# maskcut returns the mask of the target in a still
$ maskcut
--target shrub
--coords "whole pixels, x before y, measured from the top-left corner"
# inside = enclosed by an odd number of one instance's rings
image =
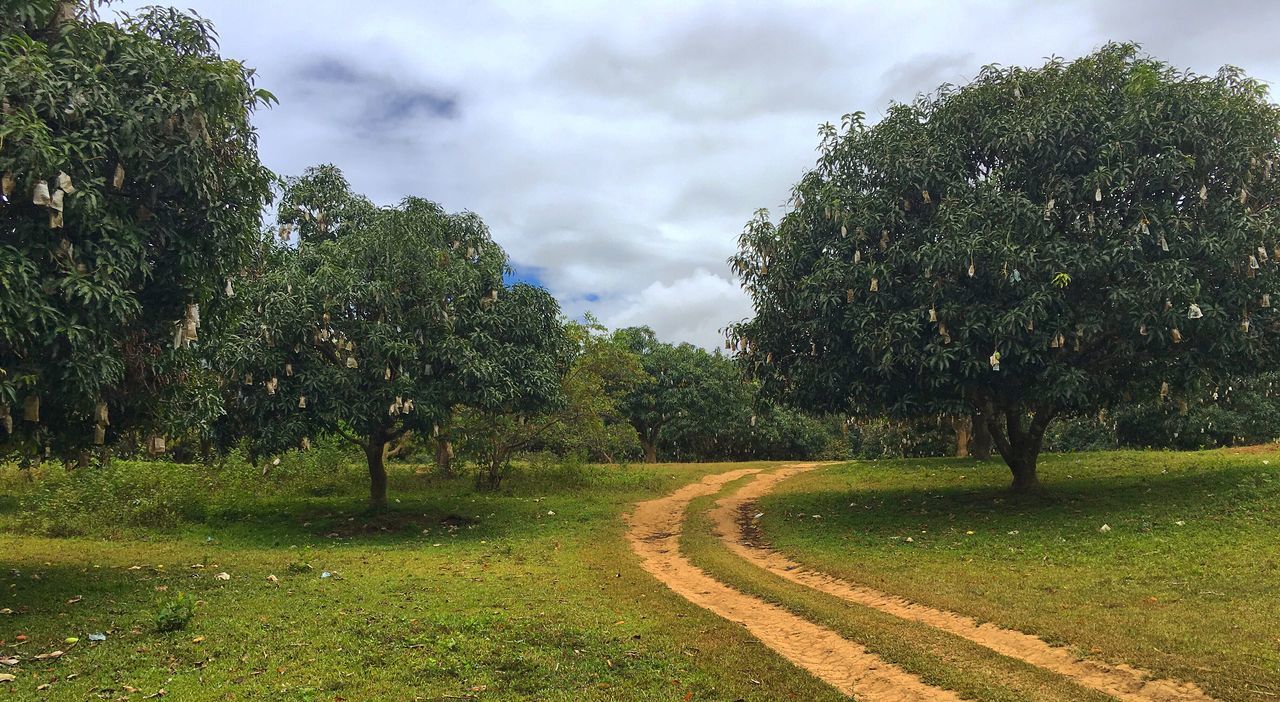
[[[70,536],[108,533],[127,528],[170,529],[185,523],[236,519],[273,499],[290,496],[313,497],[339,494],[362,495],[365,478],[361,466],[341,440],[318,440],[310,451],[291,451],[278,459],[255,466],[244,459],[242,452],[233,449],[219,465],[179,464],[157,461],[116,460],[71,471],[54,462],[21,471],[10,468],[0,475],[3,484],[13,486],[19,507],[16,522],[21,530],[52,536]]]
[[[363,488],[367,477],[363,465],[364,455],[357,455],[352,447],[336,436],[316,440],[308,451],[293,450],[281,457],[279,465],[270,465],[265,473],[266,482],[278,491],[313,496],[326,496]]]
[[[1116,412],[1116,431],[1120,443],[1126,446],[1189,449],[1265,443],[1273,441],[1280,437],[1280,397],[1275,386],[1280,383],[1280,373],[1271,372],[1252,377],[1240,378],[1230,383],[1205,389],[1200,396],[1145,401],[1124,406]]]
[[[52,536],[81,535],[100,531],[103,525],[151,528],[171,528],[184,521],[198,521],[203,517],[207,504],[202,490],[193,490],[191,484],[193,476],[190,467],[171,464],[128,461],[115,461],[108,465],[93,466],[73,471],[51,463],[32,470],[35,486],[22,497],[20,522],[25,529]]]
[[[719,422],[709,423],[694,417],[677,418],[664,428],[660,441],[660,453],[665,460],[689,461],[806,460],[848,457],[839,418],[805,413],[785,406],[764,404],[754,407],[745,404]]]
[[[1095,416],[1063,417],[1049,426],[1044,438],[1044,451],[1061,453],[1083,451],[1098,451],[1114,449],[1119,445],[1113,422]]]
[[[624,464],[611,464],[607,465],[588,463],[579,453],[562,459],[549,452],[538,452],[525,455],[521,463],[514,465],[511,477],[503,484],[509,494],[542,494],[570,489],[605,489],[628,490],[638,488],[654,489],[665,485],[651,468]]]
[[[194,616],[195,610],[195,599],[187,594],[179,593],[167,602],[155,613],[155,627],[158,632],[165,633],[183,630]]]
[[[924,419],[911,421],[881,418],[859,421],[850,425],[848,433],[850,451],[855,457],[870,459],[951,456],[954,451],[955,434],[951,426],[936,419]]]

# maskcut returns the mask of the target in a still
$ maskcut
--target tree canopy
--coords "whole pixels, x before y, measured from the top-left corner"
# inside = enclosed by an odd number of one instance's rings
[[[304,443],[321,433],[338,432],[365,452],[371,477],[371,501],[375,508],[386,505],[385,445],[410,430],[429,437],[456,405],[535,411],[558,398],[564,345],[556,301],[544,290],[525,285],[504,286],[507,258],[478,216],[470,213],[449,214],[432,202],[410,197],[394,208],[350,205],[359,201],[336,169],[324,166],[292,181],[283,202],[303,202],[313,221],[326,217],[331,202],[348,209],[341,232],[335,236],[304,236],[298,248],[275,244],[265,246],[264,261],[236,283],[242,305],[234,328],[219,348],[218,366],[231,385],[228,420],[241,427],[255,450],[275,453]],[[282,223],[298,217],[296,212],[281,212]]]
[[[548,332],[550,339],[561,342],[558,352],[550,356],[560,360],[560,390],[555,402],[532,408],[510,404],[496,404],[460,408],[458,415],[458,429],[465,453],[475,458],[479,464],[478,482],[484,487],[495,488],[510,469],[512,454],[537,448],[549,448],[565,456],[593,457],[613,462],[636,444],[636,433],[621,415],[619,405],[623,397],[646,378],[639,359],[605,333],[604,328],[588,315],[586,323],[566,322],[562,329]]]
[[[677,421],[707,427],[721,424],[736,413],[742,404],[744,380],[736,366],[725,358],[689,344],[668,344],[660,341],[648,326],[619,329],[614,334],[616,341],[640,359],[642,367],[648,377],[637,385],[624,397],[619,407],[639,436],[647,463],[657,462],[659,442],[664,428]],[[703,434],[715,433],[713,429]]]
[[[1115,43],[1074,62],[1053,59],[1037,69],[987,67],[967,86],[946,86],[909,104],[894,104],[875,126],[856,113],[821,129],[820,161],[794,188],[793,208],[774,223],[763,210],[746,226],[734,264],[755,304],[756,315],[730,332],[739,357],[762,382],[766,392],[812,409],[909,416],[974,409],[985,422],[1019,489],[1037,486],[1036,459],[1046,426],[1063,412],[1098,409],[1135,396],[1176,402],[1233,373],[1252,373],[1275,364],[1280,337],[1277,212],[1280,117],[1263,84],[1230,67],[1208,77],[1177,70],[1129,45]]]
[[[152,7],[118,25],[101,22],[75,2],[10,2],[0,22],[0,171],[4,184],[0,213],[0,448],[54,449],[62,453],[112,438],[124,430],[191,420],[204,406],[179,402],[194,363],[186,347],[219,324],[218,299],[228,278],[240,269],[257,236],[261,212],[269,197],[270,174],[260,165],[250,114],[274,98],[254,86],[254,72],[240,63],[220,58],[211,28],[200,17]]]

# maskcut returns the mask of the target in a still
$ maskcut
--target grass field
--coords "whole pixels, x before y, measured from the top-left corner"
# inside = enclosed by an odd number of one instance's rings
[[[682,600],[640,569],[625,540],[622,516],[637,501],[658,497],[706,475],[756,463],[640,467],[544,466],[515,475],[499,493],[477,493],[467,479],[442,480],[401,465],[393,473],[391,513],[367,515],[359,469],[331,456],[326,464],[283,464],[265,476],[255,469],[119,463],[113,470],[64,478],[0,469],[0,672],[17,676],[0,687],[5,699],[140,699],[160,692],[180,700],[839,700],[840,694],[771,652],[740,628]],[[1126,452],[1045,457],[1043,497],[1015,499],[1006,492],[1007,473],[999,464],[957,460],[881,461],[832,466],[791,478],[759,503],[761,526],[774,545],[806,564],[859,583],[1073,645],[1093,658],[1133,663],[1166,677],[1195,681],[1222,700],[1271,700],[1280,690],[1280,455],[1270,449],[1183,454]],[[728,583],[834,630],[934,685],[986,702],[1106,700],[1066,679],[917,623],[840,601],[776,577],[732,555],[711,533],[708,496],[692,503],[681,546],[696,564]],[[154,615],[181,591],[198,600],[193,619],[180,632],[158,633]]]
[[[1000,463],[945,459],[864,462],[811,472],[788,480],[758,504],[761,525],[771,544],[807,566],[936,607],[957,611],[1073,646],[1095,658],[1133,663],[1163,676],[1194,681],[1222,700],[1270,700],[1280,698],[1280,452],[1271,448],[1192,453],[1120,452],[1047,456],[1041,466],[1048,493],[1036,498],[1017,499],[1002,491],[1009,475]],[[792,608],[811,608],[838,626],[862,627],[887,635],[893,622],[872,623],[869,613],[851,611],[713,554],[714,544],[694,544],[714,570],[746,587],[761,587]],[[908,659],[929,645],[904,647],[894,634],[878,645],[905,664],[946,675],[947,666]],[[1064,689],[1043,699],[1085,699],[1084,693]]]
[[[164,529],[112,526],[105,516],[98,532],[63,539],[20,534],[25,480],[10,472],[0,495],[0,607],[13,613],[0,615],[0,657],[19,656],[20,665],[0,668],[18,679],[0,687],[4,699],[140,699],[164,689],[171,700],[373,700],[733,700],[822,699],[825,686],[771,654],[738,628],[679,599],[639,569],[622,536],[621,513],[638,500],[654,497],[724,466],[675,466],[577,469],[513,478],[500,494],[474,493],[468,481],[440,481],[401,467],[393,477],[394,512],[372,520],[362,513],[363,489],[356,474],[348,491],[323,497],[266,491],[238,497],[235,507],[206,505],[200,522],[183,521]],[[172,633],[155,632],[154,613],[181,590],[201,602],[187,629]],[[201,467],[160,466],[169,476],[186,475],[194,489],[209,489]],[[32,661],[32,656],[62,650],[61,658]],[[105,633],[105,642],[88,642],[89,633]]]
[[[714,534],[706,513],[714,504],[715,496],[696,500],[690,507],[690,518],[681,545],[697,565],[737,589],[782,606],[807,619],[831,629],[847,639],[861,643],[868,650],[922,678],[926,683],[960,692],[965,698],[990,702],[1017,702],[1027,700],[1063,702],[1101,702],[1110,698],[1029,665],[1003,657],[981,647],[918,623],[913,623],[864,607],[852,606],[805,587],[784,581],[731,554]],[[725,488],[730,492],[743,480]]]

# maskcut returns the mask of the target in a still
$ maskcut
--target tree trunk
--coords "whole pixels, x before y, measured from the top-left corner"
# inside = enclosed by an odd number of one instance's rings
[[[489,490],[496,491],[500,486],[504,471],[504,465],[502,461],[496,457],[488,462],[487,470],[479,476],[484,480],[479,487]]]
[[[970,442],[970,455],[977,460],[990,460],[993,446],[991,433],[987,423],[980,413],[975,412],[972,416],[972,424],[973,432]]]
[[[641,437],[641,441],[644,451],[644,463],[653,464],[657,463],[657,450],[656,441]]]
[[[451,433],[454,417],[453,410],[450,409],[435,429],[433,438],[435,445],[435,464],[438,475],[448,478],[456,477],[454,465],[454,451]]]
[[[1038,452],[1023,451],[1021,455],[1017,455],[1008,465],[1013,475],[1012,490],[1018,493],[1027,493],[1037,491],[1040,487],[1037,471]]]
[[[454,453],[452,443],[447,437],[442,435],[435,440],[435,463],[438,474],[445,477],[454,477],[453,463]]]
[[[374,510],[384,510],[387,506],[387,486],[388,482],[384,459],[384,453],[387,441],[382,435],[368,437],[369,441],[365,448],[366,457],[370,479],[370,508]]]
[[[1038,456],[1041,450],[1044,433],[1056,413],[1051,409],[1043,408],[1032,414],[1030,423],[1024,427],[1025,412],[1019,408],[1007,408],[1003,411],[1005,422],[1001,428],[998,415],[989,404],[984,414],[994,444],[1012,473],[1012,491],[1019,493],[1036,492],[1040,487],[1037,469]]]
[[[388,443],[384,456],[388,459],[403,457],[406,451],[410,450],[413,444],[414,434],[412,431],[405,431],[395,440]]]
[[[956,443],[955,456],[958,458],[964,458],[970,456],[970,422],[969,418],[955,417],[952,420]]]
[[[496,491],[500,486],[501,481],[505,476],[512,451],[500,444],[498,436],[494,435],[490,437],[492,444],[487,456],[484,460],[484,468],[476,473],[476,488],[482,490],[491,490]]]
[[[76,7],[77,3],[73,0],[60,0],[56,5],[54,14],[51,20],[50,29],[55,29],[61,25],[68,22],[74,21],[76,16]]]

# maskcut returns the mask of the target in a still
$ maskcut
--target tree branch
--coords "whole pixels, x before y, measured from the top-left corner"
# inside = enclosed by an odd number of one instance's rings
[[[1001,456],[1008,461],[1012,455],[1012,445],[999,423],[993,401],[988,397],[975,397],[976,402],[982,414],[983,420],[987,425],[992,440]]]
[[[391,437],[392,441],[395,441],[395,445],[389,446],[386,454],[387,458],[391,458],[399,456],[409,444],[409,439],[404,437],[408,433],[408,429],[402,429]],[[403,440],[396,441],[398,438]]]
[[[527,434],[521,439],[505,445],[509,453],[524,447],[533,442],[534,440],[553,427],[561,420],[552,416],[540,427]]]
[[[342,362],[336,354],[333,348],[326,343],[313,340],[311,346],[323,356],[332,362],[336,366],[341,366]]]
[[[335,431],[342,437],[351,443],[367,451],[368,449],[368,443],[361,441],[338,425],[339,426],[335,426]]]

